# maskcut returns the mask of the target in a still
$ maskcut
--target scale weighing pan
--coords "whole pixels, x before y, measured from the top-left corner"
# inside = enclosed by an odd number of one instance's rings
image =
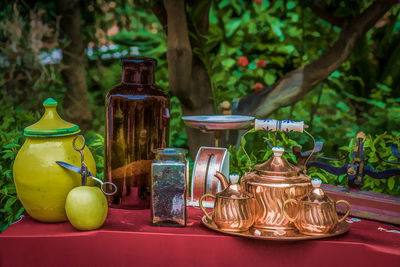
[[[249,129],[254,122],[255,118],[251,116],[233,115],[207,115],[205,116],[183,116],[182,118],[186,126],[199,129],[206,131],[234,130],[245,129]]]
[[[219,148],[219,142],[221,131],[228,130],[238,130],[251,128],[254,124],[255,118],[250,116],[232,115],[210,115],[208,116],[184,116],[182,118],[186,126],[198,129],[205,133],[210,132],[214,133],[215,147],[200,147],[196,157],[195,164],[193,169],[192,182],[190,190],[191,194],[191,198],[188,202],[188,205],[198,206],[198,201],[202,195],[206,193],[215,194],[221,190],[221,186],[218,179],[213,176],[217,170],[229,177],[229,151],[225,148]],[[213,207],[213,201],[206,201],[205,204],[208,207]]]

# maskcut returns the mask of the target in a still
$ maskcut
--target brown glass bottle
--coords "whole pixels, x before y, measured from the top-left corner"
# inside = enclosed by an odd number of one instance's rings
[[[122,82],[110,90],[107,96],[106,103],[105,179],[116,184],[118,189],[116,194],[109,198],[111,207],[130,209],[142,209],[150,207],[150,176],[151,164],[155,156],[152,150],[158,148],[168,147],[169,121],[169,97],[160,87],[154,84],[154,69],[156,61],[150,58],[134,58],[132,59],[121,59],[122,71]]]

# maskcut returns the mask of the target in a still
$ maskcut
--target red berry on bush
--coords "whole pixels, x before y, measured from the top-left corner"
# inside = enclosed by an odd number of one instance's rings
[[[247,67],[249,65],[249,61],[248,61],[247,57],[243,56],[240,56],[238,59],[238,65],[243,67]]]
[[[258,91],[262,89],[263,87],[264,86],[260,83],[257,83],[253,85],[253,90],[257,92]]]
[[[268,60],[264,60],[260,59],[261,60],[257,60],[256,63],[255,63],[258,68],[264,68],[265,66],[268,62]]]
[[[262,5],[262,0],[254,0],[254,2],[253,0],[254,4],[258,5]]]

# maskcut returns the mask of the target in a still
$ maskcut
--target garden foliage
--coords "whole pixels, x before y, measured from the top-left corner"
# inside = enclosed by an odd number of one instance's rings
[[[284,147],[286,151],[292,151],[292,146],[298,146],[303,147],[302,151],[313,149],[313,141],[309,137],[304,145],[299,144],[300,137],[305,137],[298,133],[275,133],[251,130],[241,137],[241,145],[237,148],[232,146],[228,149],[231,154],[230,172],[239,174],[242,177],[246,172],[253,171],[254,166],[262,163],[269,159],[272,155],[272,151],[267,144],[268,139],[273,146],[279,146]],[[365,164],[371,166],[376,170],[383,170],[397,166],[379,160],[375,152],[379,152],[382,158],[392,161],[400,161],[392,155],[390,148],[390,144],[394,143],[400,145],[400,133],[392,134],[383,133],[383,134],[374,136],[368,135],[364,144]],[[392,177],[388,179],[375,179],[365,175],[363,183],[363,190],[371,190],[375,192],[382,193],[382,192],[395,195],[399,195],[400,191],[400,176]],[[308,168],[308,174],[313,178],[319,178],[325,183],[337,185],[347,186],[347,175],[336,176],[315,167]],[[335,166],[342,166],[346,163],[350,163],[353,150],[356,143],[355,137],[347,139],[348,144],[339,148],[338,154],[332,155],[328,155],[325,153],[319,153],[324,156],[340,158],[347,152],[350,153],[345,160],[328,162]],[[293,164],[297,163],[294,155],[290,153],[284,153],[283,157]]]

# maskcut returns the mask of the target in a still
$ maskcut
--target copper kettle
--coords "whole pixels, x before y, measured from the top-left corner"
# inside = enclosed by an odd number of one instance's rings
[[[320,187],[321,183],[321,179],[315,179],[312,181],[313,189],[308,196],[306,196],[299,201],[292,199],[286,200],[282,208],[282,210],[288,220],[294,223],[296,227],[302,234],[313,235],[326,234],[335,230],[337,225],[343,221],[349,214],[351,209],[349,204],[346,200],[333,201]],[[342,218],[338,219],[335,205],[340,203],[344,203],[348,208],[347,212]],[[288,215],[285,208],[287,204],[291,203],[291,202],[296,204],[297,208],[297,212],[294,218]]]
[[[284,216],[282,209],[283,203],[289,199],[295,199],[299,200],[308,194],[311,189],[311,178],[301,173],[299,168],[287,162],[282,156],[284,149],[281,147],[274,147],[273,150],[274,155],[267,161],[259,165],[255,166],[255,172],[246,173],[242,180],[241,184],[244,191],[252,194],[255,198],[255,209],[254,216],[255,222],[253,227],[265,229],[295,229],[294,224]],[[289,215],[293,216],[296,211],[295,205],[289,204],[286,210]]]
[[[221,172],[216,172],[215,177],[220,180],[223,191],[219,192],[215,196],[211,194],[205,194],[199,199],[200,208],[210,221],[212,221],[222,230],[234,232],[240,232],[248,230],[254,223],[253,215],[254,207],[254,197],[250,194],[241,190],[241,187],[236,182],[230,184],[225,176]],[[215,198],[214,209],[212,215],[207,213],[202,203],[203,199],[207,197]]]

